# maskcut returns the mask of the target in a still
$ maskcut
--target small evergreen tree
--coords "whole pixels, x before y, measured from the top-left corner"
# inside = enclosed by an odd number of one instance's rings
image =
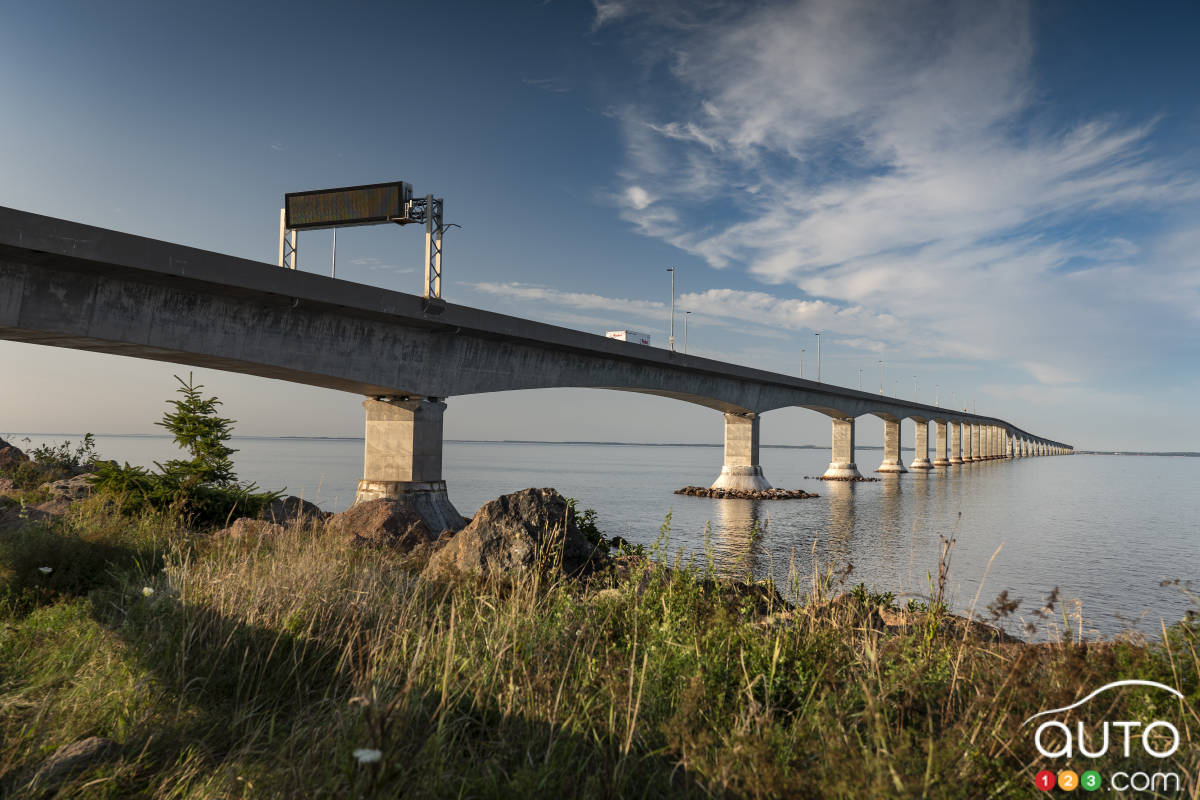
[[[195,385],[193,376],[190,372],[187,382],[175,375],[180,386],[177,390],[185,399],[168,401],[176,410],[164,413],[162,421],[156,424],[169,430],[174,436],[175,443],[192,455],[191,460],[171,459],[165,465],[156,463],[163,475],[183,488],[202,486],[229,487],[237,483],[231,456],[237,451],[224,444],[230,439],[234,420],[217,416],[217,407],[222,403],[215,397],[204,399],[200,392],[204,385]]]
[[[282,496],[282,492],[259,492],[256,484],[238,484],[231,456],[237,451],[226,444],[230,439],[234,420],[219,416],[217,409],[222,403],[215,397],[204,398],[190,373],[187,381],[175,376],[180,385],[177,391],[184,399],[168,401],[173,410],[165,413],[159,425],[170,431],[178,445],[190,455],[191,459],[172,459],[163,464],[156,462],[158,474],[127,463],[122,466],[100,462],[94,484],[98,490],[120,498],[122,508],[133,514],[147,508],[179,514],[198,525],[223,525],[234,516],[256,516],[271,503]]]

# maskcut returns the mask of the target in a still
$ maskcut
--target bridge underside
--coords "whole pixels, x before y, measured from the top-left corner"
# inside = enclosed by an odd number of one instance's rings
[[[1016,453],[1066,452],[1064,447],[1030,435],[1005,422],[630,343],[461,306],[426,304],[421,298],[0,207],[0,339],[133,357],[272,378],[386,399],[387,408],[367,407],[367,451],[361,497],[420,491],[444,495],[440,464],[441,399],[457,395],[550,387],[604,388],[658,395],[711,408],[725,414],[725,461],[716,486],[757,489],[769,487],[758,460],[760,414],[789,405],[811,409],[833,418],[833,456],[829,477],[855,477],[853,419],[868,413],[884,418],[889,442],[881,470],[900,471],[900,420],[913,419],[918,428],[915,441],[924,449],[928,421],[938,423],[938,461],[911,465],[917,470]],[[429,515],[450,525],[458,515],[434,496]],[[953,451],[947,459],[946,429],[952,433]]]

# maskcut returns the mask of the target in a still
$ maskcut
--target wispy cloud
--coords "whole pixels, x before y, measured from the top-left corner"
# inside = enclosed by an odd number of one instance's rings
[[[746,304],[779,326],[834,327],[848,336],[888,337],[891,347],[1022,364],[1035,379],[1049,383],[1077,382],[1098,371],[1114,351],[1129,348],[1119,324],[1151,323],[1160,339],[1200,320],[1200,280],[1196,279],[1200,229],[1184,227],[1165,237],[1098,224],[1126,211],[1160,214],[1200,199],[1200,179],[1160,155],[1152,146],[1159,120],[1122,121],[1107,115],[1062,121],[1041,106],[1029,9],[1024,3],[946,5],[915,0],[883,4],[858,0],[820,0],[798,3],[709,3],[700,14],[693,3],[596,3],[596,26],[624,24],[646,59],[659,58],[671,81],[646,87],[644,99],[614,110],[624,136],[627,160],[612,194],[626,220],[647,236],[662,239],[720,268],[737,268],[768,285],[790,284],[812,299],[769,302],[751,293],[721,296],[724,306]]]
[[[685,311],[693,314],[692,322],[708,326],[715,325],[743,334],[764,338],[782,338],[790,331],[808,328],[827,329],[853,329],[868,332],[882,338],[899,326],[898,321],[888,316],[871,317],[860,307],[842,307],[820,300],[785,299],[763,292],[726,289],[712,289],[701,292],[680,294],[677,300],[677,322]],[[519,283],[480,282],[465,285],[486,294],[554,309],[563,307],[620,312],[624,324],[631,318],[639,320],[662,320],[669,315],[667,304],[657,301],[634,300],[587,293],[566,292],[546,287]],[[860,338],[842,340],[842,345],[869,350],[880,349],[879,339]],[[542,318],[569,321],[583,319],[556,311],[543,311]]]
[[[362,267],[370,271],[389,272],[395,274],[410,274],[417,271],[417,267],[403,267],[383,261],[374,257],[351,258],[350,263],[356,266]]]
[[[570,90],[560,78],[533,78],[523,77],[521,83],[546,91],[554,93],[565,93]]]

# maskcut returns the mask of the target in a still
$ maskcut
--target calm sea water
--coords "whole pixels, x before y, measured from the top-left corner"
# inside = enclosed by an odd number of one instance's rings
[[[721,447],[464,442],[446,442],[443,468],[454,504],[467,517],[489,499],[521,488],[551,486],[598,512],[601,529],[635,543],[654,544],[670,512],[669,552],[712,553],[722,570],[786,577],[790,564],[803,575],[811,574],[814,557],[820,567],[854,566],[847,581],[907,595],[928,595],[943,537],[955,537],[949,571],[952,605],[962,611],[976,604],[980,613],[1002,589],[1022,601],[1017,615],[1029,615],[1056,586],[1060,589],[1057,625],[1083,626],[1084,636],[1111,635],[1132,627],[1152,635],[1193,607],[1179,588],[1159,586],[1163,580],[1190,580],[1200,588],[1200,459],[1183,457],[1072,456],[986,462],[932,472],[887,476],[879,483],[844,484],[808,479],[823,472],[830,455],[824,450],[763,448],[762,463],[772,485],[819,493],[819,499],[765,502],[693,498],[672,494],[677,487],[710,484],[721,468]],[[363,443],[353,439],[285,439],[241,437],[234,440],[239,477],[267,488],[283,488],[336,512],[350,505],[361,471]],[[179,454],[166,436],[98,436],[100,455],[145,466]],[[881,459],[879,450],[863,450],[857,460],[864,474]],[[28,435],[34,445],[78,436]],[[2,434],[20,447],[25,434]]]

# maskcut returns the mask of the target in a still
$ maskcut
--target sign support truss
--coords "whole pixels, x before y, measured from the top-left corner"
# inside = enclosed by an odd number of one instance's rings
[[[428,300],[441,300],[443,234],[445,229],[443,218],[443,199],[427,195],[423,198],[414,198],[411,203],[407,222],[424,222],[426,231],[425,242],[425,272],[424,297]]]
[[[294,229],[288,229],[286,219],[286,207],[281,212],[280,222],[278,266],[295,270],[297,266],[298,252],[297,248],[298,240],[298,231]]]

